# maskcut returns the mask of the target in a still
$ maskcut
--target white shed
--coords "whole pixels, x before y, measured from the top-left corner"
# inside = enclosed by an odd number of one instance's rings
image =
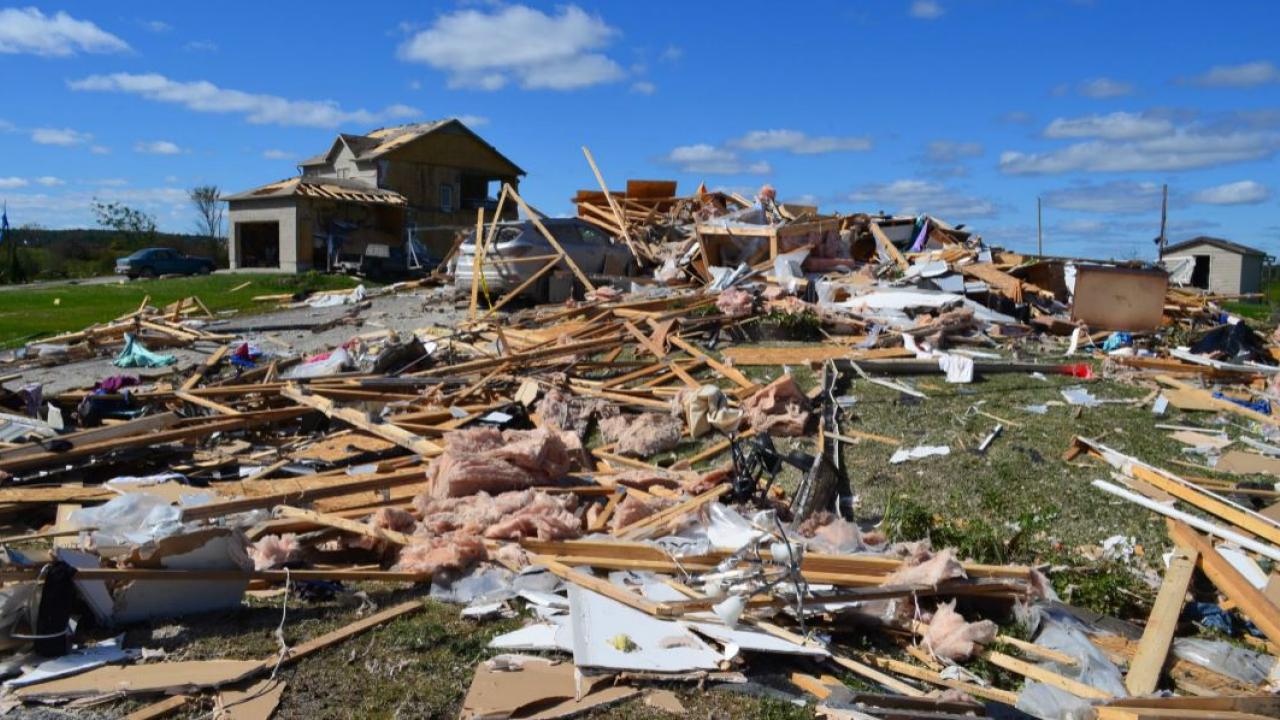
[[[1267,254],[1263,251],[1219,238],[1201,236],[1166,247],[1163,256],[1166,262],[1180,260],[1192,266],[1189,285],[1206,290],[1214,294],[1229,295],[1257,293],[1262,291],[1263,266],[1268,260]]]

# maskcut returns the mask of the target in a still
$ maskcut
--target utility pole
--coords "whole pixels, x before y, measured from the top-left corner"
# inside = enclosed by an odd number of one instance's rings
[[[1166,234],[1167,222],[1167,210],[1168,188],[1167,184],[1162,184],[1162,204],[1160,230],[1158,241],[1158,260],[1162,260],[1167,240]]]
[[[1041,203],[1041,199],[1038,195],[1037,200],[1037,255],[1043,258],[1042,220]]]

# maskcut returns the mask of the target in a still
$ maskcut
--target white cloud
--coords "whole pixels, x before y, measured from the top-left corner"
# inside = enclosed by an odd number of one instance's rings
[[[1162,201],[1162,188],[1160,184],[1148,182],[1114,181],[1100,184],[1085,184],[1046,191],[1040,196],[1046,207],[1066,210],[1114,214],[1130,214],[1158,212]]]
[[[65,185],[65,181],[55,176],[43,176],[35,178],[35,182],[40,185],[47,187],[51,187]]]
[[[684,50],[678,46],[672,45],[668,45],[663,50],[659,56],[659,60],[665,62],[675,62],[681,59],[684,54]]]
[[[1214,66],[1204,73],[1184,79],[1184,82],[1207,87],[1250,87],[1262,85],[1280,83],[1280,68],[1268,61],[1255,61],[1233,66]]]
[[[721,175],[760,174],[768,174],[773,170],[768,162],[758,162],[752,163],[744,161],[733,151],[706,144],[695,144],[675,148],[666,156],[665,161],[677,166],[681,171],[688,173],[701,173]]]
[[[177,104],[197,112],[242,114],[250,123],[331,128],[347,124],[368,125],[387,119],[419,114],[418,110],[402,105],[393,105],[379,112],[371,112],[363,109],[347,111],[331,100],[292,100],[277,96],[223,88],[206,81],[180,82],[155,73],[143,74],[117,73],[108,75],[95,75],[69,82],[69,88],[78,91],[117,92],[137,95],[152,101]]]
[[[25,178],[17,177],[0,177],[0,189],[11,189],[24,187],[29,184]]]
[[[74,55],[78,52],[101,53],[121,52],[129,50],[129,45],[116,36],[102,30],[90,21],[78,20],[61,11],[52,16],[47,16],[35,8],[0,8],[0,54],[30,54],[52,57],[65,57]]]
[[[109,147],[101,145],[94,145],[90,147],[90,153],[97,155],[106,155],[111,153],[111,149]]]
[[[989,200],[967,195],[938,183],[923,180],[903,179],[888,183],[867,185],[849,194],[848,199],[853,202],[873,206],[874,210],[885,210],[913,215],[926,213],[955,222],[965,222],[967,218],[995,216],[998,212],[997,206]]]
[[[1156,137],[1169,134],[1174,128],[1173,123],[1166,119],[1146,116],[1125,112],[1116,112],[1105,115],[1092,115],[1076,118],[1058,118],[1053,120],[1044,131],[1044,137],[1055,139],[1078,138],[1099,138],[1113,140],[1121,140]]]
[[[1097,99],[1105,99],[1129,95],[1133,93],[1135,87],[1131,84],[1104,77],[1084,81],[1078,88],[1079,95]]]
[[[655,93],[657,89],[656,85],[654,83],[647,81],[637,81],[631,85],[631,92],[644,95],[651,95]]]
[[[174,28],[168,23],[160,20],[150,20],[143,23],[144,27],[150,31],[156,33],[165,33],[170,31]]]
[[[32,131],[31,135],[32,141],[38,144],[62,146],[72,146],[84,143],[92,139],[92,135],[67,128],[37,128]]]
[[[1263,184],[1249,180],[1223,184],[1203,189],[1192,194],[1192,201],[1199,203],[1217,205],[1259,204],[1270,198],[1270,190]]]
[[[276,160],[280,160],[291,159],[295,157],[295,154],[279,149],[270,149],[263,151],[262,155],[265,159]]]
[[[795,154],[806,155],[869,150],[872,146],[871,138],[856,136],[821,136],[811,137],[800,131],[786,129],[753,130],[741,137],[729,141],[729,145],[747,150],[781,150]]]
[[[1280,149],[1280,134],[1254,131],[1211,133],[1196,129],[1179,129],[1170,135],[1142,140],[1119,142],[1093,141],[1079,143],[1045,153],[1003,152],[999,160],[999,168],[1006,174],[1045,174],[1075,172],[1181,171],[1267,158]]]
[[[412,35],[399,49],[399,57],[405,61],[425,63],[447,73],[449,87],[496,90],[515,80],[523,89],[571,90],[619,80],[627,74],[616,62],[600,52],[620,33],[599,17],[591,15],[575,5],[562,6],[553,16],[523,5],[504,5],[488,13],[472,8],[441,16],[428,28]]]
[[[217,52],[219,48],[217,44],[211,41],[191,41],[183,44],[183,49],[188,52],[205,52],[210,53]]]
[[[470,128],[486,125],[491,121],[487,116],[468,114],[452,116]]]
[[[161,140],[155,141],[140,141],[134,145],[134,150],[140,153],[158,155],[176,155],[181,154],[185,151],[172,141]]]
[[[945,12],[944,8],[935,0],[914,0],[910,7],[910,15],[916,18],[928,20],[933,20],[941,17]]]
[[[929,143],[926,149],[926,159],[934,163],[954,163],[966,158],[979,157],[985,150],[981,144],[974,142],[959,142],[947,140],[937,140]]]

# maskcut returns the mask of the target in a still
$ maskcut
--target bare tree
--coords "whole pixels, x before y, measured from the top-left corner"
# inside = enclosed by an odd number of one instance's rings
[[[190,189],[188,193],[190,201],[197,211],[197,234],[213,239],[221,238],[223,234],[223,222],[224,214],[219,189],[216,185],[202,185]]]

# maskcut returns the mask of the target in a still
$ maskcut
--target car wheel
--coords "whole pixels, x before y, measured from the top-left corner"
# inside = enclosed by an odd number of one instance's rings
[[[153,279],[157,277],[156,272],[154,268],[147,267],[142,269],[140,274],[144,277],[149,279]]]
[[[208,275],[212,273],[213,269],[208,266],[204,266],[198,271],[200,275]]]
[[[135,273],[129,273],[125,275],[130,281],[137,280],[139,276]]]
[[[538,304],[544,304],[550,301],[550,275],[545,275],[533,285],[529,296],[533,303]]]

